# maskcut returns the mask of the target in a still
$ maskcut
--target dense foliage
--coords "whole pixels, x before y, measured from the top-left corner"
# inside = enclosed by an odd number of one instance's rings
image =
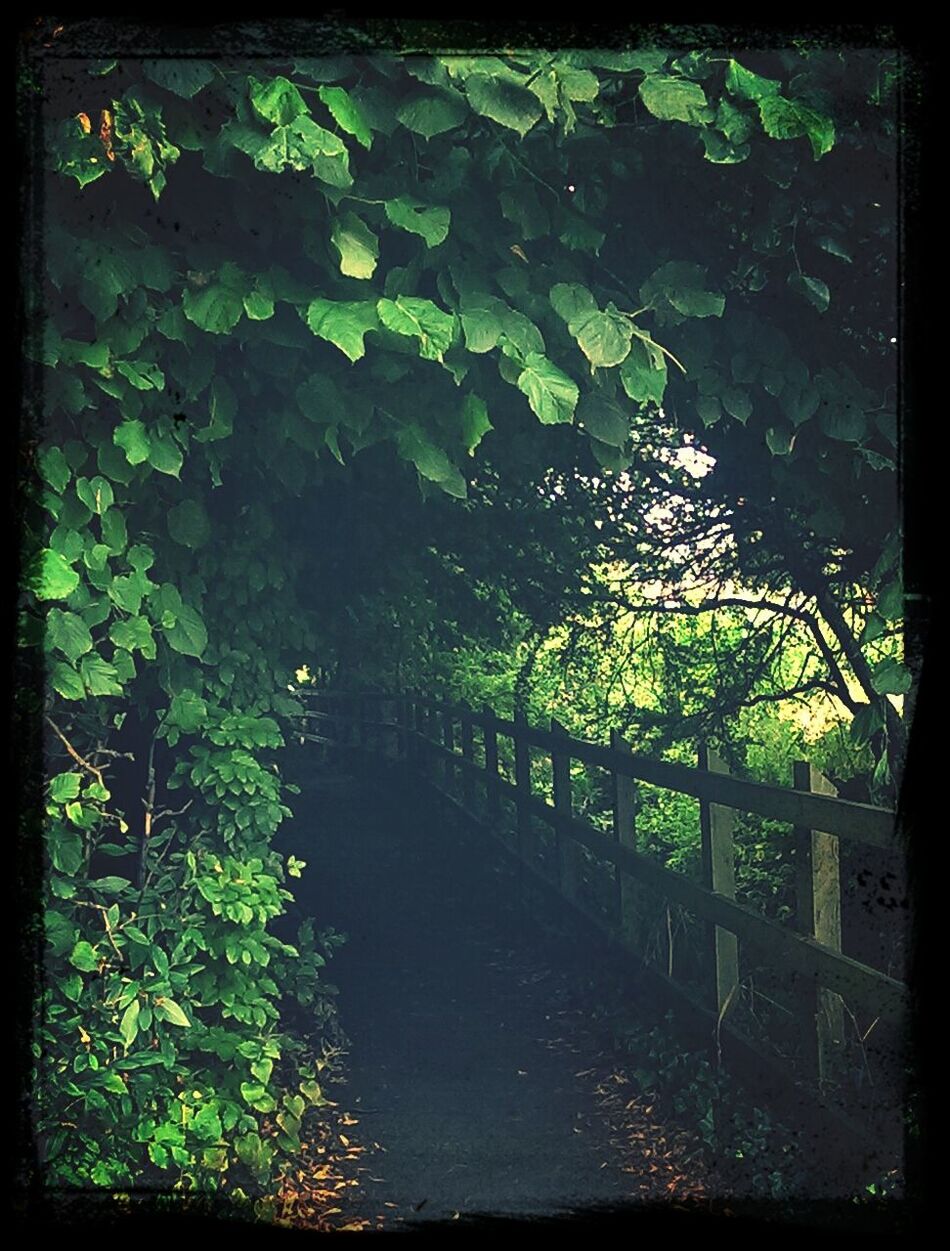
[[[431,682],[435,661],[450,685],[482,647],[538,659],[545,637],[615,651],[617,622],[726,610],[720,630],[659,628],[651,639],[668,708],[628,691],[649,742],[714,729],[756,701],[823,690],[852,718],[857,744],[871,742],[880,794],[899,767],[904,737],[898,697],[911,686],[896,644],[902,609],[896,532],[894,58],[886,53],[800,49],[766,53],[642,50],[253,60],[28,60],[24,96],[44,109],[42,268],[27,295],[28,355],[35,368],[20,641],[45,655],[47,947],[35,1081],[37,1123],[49,1180],[115,1186],[148,1180],[191,1187],[262,1183],[297,1142],[304,1107],[321,1101],[316,1058],[281,1023],[293,995],[308,1007],[314,1034],[326,1012],[317,971],[336,937],[279,928],[301,863],[271,850],[270,839],[289,811],[278,763],[297,665],[357,681]],[[705,664],[697,706],[683,680]],[[584,693],[569,687],[558,698],[584,708]]]

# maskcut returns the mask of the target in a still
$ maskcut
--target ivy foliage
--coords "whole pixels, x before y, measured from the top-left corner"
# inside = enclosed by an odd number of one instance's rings
[[[863,527],[860,559],[893,609],[898,568],[884,545],[895,467],[896,423],[889,379],[888,222],[877,204],[842,195],[853,159],[887,163],[895,135],[881,85],[893,75],[880,55],[854,56],[847,94],[839,91],[842,53],[800,51],[747,57],[647,49],[468,56],[323,57],[247,63],[190,60],[89,62],[75,78],[44,68],[46,171],[42,282],[30,293],[28,346],[42,407],[24,555],[21,642],[44,650],[48,679],[45,715],[56,766],[47,786],[47,972],[36,1051],[39,1125],[51,1179],[116,1187],[148,1177],[187,1186],[262,1184],[297,1141],[304,1108],[322,1099],[315,1070],[281,1026],[282,1005],[293,990],[320,1017],[319,967],[333,938],[293,945],[276,935],[298,867],[270,847],[289,810],[276,759],[294,703],[287,677],[316,642],[299,594],[320,535],[300,526],[312,497],[374,455],[394,479],[411,473],[423,494],[465,499],[484,448],[497,459],[546,456],[534,434],[570,436],[612,474],[634,463],[638,431],[662,406],[705,438],[747,496],[780,499],[809,534],[850,550]],[[135,790],[113,794],[123,753],[136,758]],[[855,306],[853,272],[882,275],[870,298]],[[874,689],[905,688],[907,674],[893,661]]]

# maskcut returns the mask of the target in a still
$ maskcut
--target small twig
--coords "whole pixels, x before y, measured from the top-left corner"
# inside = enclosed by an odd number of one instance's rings
[[[96,750],[89,754],[95,758],[101,756],[105,756],[110,758],[125,759],[135,762],[135,758],[134,754],[130,752],[122,752],[102,747],[97,745]]]
[[[181,809],[177,810],[161,809],[154,812],[152,816],[152,822],[153,826],[160,818],[182,815],[192,806],[194,799],[187,802]]]
[[[80,755],[48,715],[44,718],[65,746],[69,754],[77,763],[95,776],[101,786],[105,787],[102,771]]]
[[[102,912],[104,925],[108,939],[118,957],[122,960],[122,953],[115,943],[111,926],[108,916],[108,911],[104,906],[95,903],[77,900],[76,906],[83,906],[91,908]]]

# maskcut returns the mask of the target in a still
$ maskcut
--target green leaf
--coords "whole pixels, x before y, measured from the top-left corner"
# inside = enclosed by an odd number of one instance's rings
[[[644,78],[639,87],[640,97],[648,111],[660,120],[685,122],[694,125],[701,125],[710,120],[710,113],[704,92],[700,84],[689,79],[653,74]]]
[[[184,289],[182,299],[182,308],[186,317],[201,330],[218,335],[229,334],[240,320],[244,310],[243,293],[231,287],[216,282],[205,287]]]
[[[131,885],[130,879],[118,876],[108,876],[96,879],[89,882],[90,888],[104,893],[113,894],[121,893]]]
[[[215,1108],[210,1104],[206,1104],[197,1112],[192,1121],[190,1127],[193,1133],[202,1141],[218,1141],[222,1135],[222,1126],[220,1118]]]
[[[531,408],[543,425],[571,422],[580,395],[576,383],[541,353],[532,353],[527,356],[524,368],[518,377],[516,386],[527,396]]]
[[[110,554],[110,548],[105,544],[93,544],[93,546],[84,552],[83,557],[84,562],[89,570],[96,572],[103,572],[107,567]]]
[[[52,688],[64,698],[72,700],[80,700],[85,697],[86,691],[82,679],[73,667],[60,661],[55,661],[50,669],[49,682]]]
[[[716,117],[716,125],[731,145],[744,145],[751,136],[754,129],[753,117],[749,113],[738,108],[724,97],[720,102]]]
[[[279,125],[287,125],[301,115],[309,112],[301,92],[284,76],[278,76],[266,82],[262,82],[251,76],[248,80],[250,101],[254,110],[261,119]]]
[[[460,320],[467,350],[479,354],[488,352],[498,344],[504,329],[504,319],[508,310],[504,302],[492,296],[482,293],[472,295],[464,295],[461,302]]]
[[[154,660],[156,656],[156,646],[150,623],[144,617],[134,616],[130,618],[114,622],[109,631],[109,638],[118,647],[130,652],[138,649],[146,659]]]
[[[662,402],[667,382],[667,367],[662,353],[654,346],[637,337],[632,344],[630,352],[620,369],[620,379],[626,394],[639,403],[653,403],[658,405]]]
[[[850,729],[851,736],[860,744],[868,742],[874,734],[885,726],[883,713],[878,704],[862,704],[854,715]]]
[[[166,719],[166,724],[173,725],[185,733],[192,733],[203,725],[207,719],[207,706],[204,700],[193,691],[187,690],[180,694],[173,696]]]
[[[364,302],[342,302],[319,298],[310,303],[306,316],[307,325],[315,335],[335,345],[354,363],[365,355],[364,337],[367,332],[379,328],[379,319],[375,302],[370,301]]]
[[[725,84],[728,91],[741,99],[758,102],[778,94],[781,86],[779,81],[763,77],[745,69],[734,60],[730,60],[726,75]]]
[[[54,868],[63,873],[73,877],[84,864],[84,848],[82,836],[76,831],[64,825],[57,824],[49,831],[48,842],[50,855]],[[61,954],[72,945],[77,931],[71,926],[67,942],[63,933],[58,936],[65,940],[57,945],[57,954]]]
[[[787,385],[782,392],[780,404],[783,411],[790,421],[797,426],[801,424],[816,412],[821,401],[820,393],[813,383],[809,382],[803,388],[792,385]]]
[[[128,1005],[121,1019],[119,1026],[119,1033],[127,1050],[134,1043],[139,1031],[139,1017],[141,1006],[139,999],[135,998]]]
[[[468,110],[457,93],[445,91],[409,100],[400,107],[397,113],[398,121],[408,129],[423,136],[427,140],[439,134],[457,127],[465,120]]]
[[[251,1064],[250,1069],[252,1074],[261,1083],[265,1086],[269,1083],[273,1068],[273,1060],[267,1058],[263,1058]]]
[[[183,462],[183,455],[179,446],[170,435],[156,432],[152,437],[148,458],[149,464],[158,471],[177,478]]]
[[[421,236],[430,248],[438,246],[448,237],[451,217],[450,210],[446,208],[429,206],[409,196],[401,196],[385,202],[385,210],[387,218],[394,226]]]
[[[789,139],[806,135],[812,145],[813,155],[816,160],[833,148],[835,141],[835,132],[833,120],[798,101],[789,100],[779,95],[772,95],[758,101],[763,128],[769,136],[779,139]]]
[[[215,74],[213,65],[209,62],[200,60],[169,59],[167,60],[144,60],[140,63],[142,71],[147,78],[166,90],[186,99],[191,99],[214,79]]]
[[[899,579],[895,579],[883,587],[878,597],[877,607],[879,612],[887,621],[892,622],[900,621],[904,614],[904,603],[902,583]]]
[[[125,549],[127,542],[127,527],[123,514],[113,506],[102,519],[100,528],[102,536],[103,544],[112,555],[118,555]]]
[[[368,123],[358,103],[348,91],[341,87],[331,86],[320,86],[317,93],[322,102],[326,105],[340,128],[354,136],[363,147],[369,150],[372,144],[372,137]]]
[[[816,239],[817,245],[827,252],[850,264],[853,260],[852,256],[844,245],[838,240],[829,235],[825,235]]]
[[[75,945],[69,957],[69,963],[82,972],[94,972],[98,967],[98,958],[93,947],[88,941],[80,940]]]
[[[151,585],[143,574],[137,571],[133,574],[120,576],[113,579],[108,589],[109,597],[125,611],[133,615],[138,614],[142,600]]]
[[[464,445],[467,451],[472,454],[486,433],[493,428],[488,416],[487,406],[481,397],[473,393],[469,393],[463,400],[462,409],[462,437]]]
[[[872,611],[867,618],[858,640],[862,646],[882,636],[887,631],[887,621],[884,616],[879,613]]]
[[[71,472],[61,448],[55,446],[41,450],[37,455],[38,465],[41,477],[58,493],[62,493],[70,480]]]
[[[269,320],[274,314],[275,308],[274,299],[258,290],[250,292],[244,296],[243,303],[245,311],[249,319],[256,321]]]
[[[397,444],[400,456],[413,462],[421,475],[434,483],[449,494],[459,498],[465,498],[467,494],[467,485],[458,468],[450,461],[445,452],[434,444],[426,433],[418,425],[412,424],[402,428],[397,435]]]
[[[26,567],[24,578],[25,586],[41,600],[65,599],[79,586],[79,576],[59,553],[46,547],[36,554]]]
[[[130,464],[135,465],[142,463],[148,460],[151,449],[151,442],[147,429],[141,420],[136,419],[125,421],[114,430],[113,437],[113,442],[124,451]]]
[[[786,427],[777,427],[771,426],[766,430],[765,441],[772,455],[786,456],[792,451],[797,434]]]
[[[218,377],[213,379],[209,391],[209,404],[210,422],[208,426],[197,431],[194,436],[196,442],[212,442],[229,436],[233,430],[233,421],[237,411],[237,400],[234,390],[225,378]]]
[[[79,794],[81,778],[80,774],[76,772],[62,772],[51,779],[49,785],[49,796],[52,801],[58,803],[63,803],[77,798]]]
[[[47,617],[47,642],[66,655],[70,661],[75,662],[92,648],[92,638],[86,622],[76,614],[52,608]]]
[[[599,311],[596,300],[586,287],[575,283],[560,283],[550,288],[549,299],[553,308],[568,325],[569,330]]]
[[[76,493],[85,505],[94,513],[98,515],[104,514],[112,505],[114,501],[114,495],[111,483],[103,477],[97,476],[91,480],[81,477],[76,480]]]
[[[894,659],[886,659],[876,666],[872,674],[871,687],[879,694],[904,694],[909,690],[912,683],[912,675],[906,667]]]
[[[181,1007],[173,999],[159,997],[154,1001],[153,1014],[159,1019],[180,1027],[190,1027],[191,1022]]]
[[[615,366],[625,360],[630,351],[633,330],[630,320],[615,311],[595,312],[585,319],[577,319],[568,327],[593,368]]]
[[[127,554],[127,559],[130,566],[138,572],[143,572],[154,564],[155,556],[152,548],[146,545],[136,544],[130,548]]]
[[[394,300],[384,298],[379,300],[376,306],[380,322],[388,329],[405,336],[419,338],[420,354],[423,358],[441,361],[444,353],[450,346],[454,337],[455,317],[446,313],[431,301],[423,298],[401,296]]]
[[[753,408],[752,402],[748,392],[738,387],[726,387],[720,393],[720,398],[723,408],[738,421],[744,425],[752,414]]]
[[[589,391],[582,396],[578,405],[576,417],[578,424],[582,424],[588,434],[611,447],[620,448],[624,447],[630,432],[630,422],[620,405],[608,397],[596,391]]]
[[[150,362],[140,360],[138,361],[121,361],[116,364],[116,372],[127,379],[136,390],[146,391],[154,389],[160,391],[164,389],[165,379],[163,372],[157,366]]]
[[[466,78],[465,91],[472,108],[478,113],[516,132],[523,137],[542,116],[542,107],[536,95],[516,82],[482,73],[474,73]]]
[[[345,189],[352,185],[353,180],[349,171],[347,147],[339,137],[317,124],[308,115],[300,115],[290,125],[276,127],[270,136],[252,153],[256,168],[277,174],[288,168],[302,171],[309,168],[315,177],[332,185]]]
[[[84,658],[80,665],[80,671],[85,685],[89,693],[94,696],[118,695],[122,694],[122,687],[117,680],[118,675],[115,667],[94,653]]]
[[[201,617],[195,609],[184,604],[179,608],[175,625],[165,629],[165,636],[170,646],[179,653],[197,658],[201,657],[207,645],[208,638],[206,628]]]
[[[725,296],[706,289],[705,278],[706,271],[701,266],[684,262],[668,262],[655,271],[639,290],[643,304],[659,307],[658,302],[667,301],[681,316],[702,318],[712,316],[721,317],[725,306]]]
[[[823,403],[819,412],[819,423],[823,432],[830,437],[843,442],[858,443],[867,433],[867,421],[863,412],[853,404],[831,404]]]
[[[788,285],[799,294],[805,298],[817,308],[819,312],[825,312],[830,305],[830,291],[827,285],[821,280],[794,271],[788,278]]]
[[[340,256],[340,270],[346,276],[363,279],[371,278],[375,270],[379,253],[378,239],[359,217],[352,212],[347,212],[334,222],[331,233],[331,241]]]
[[[180,545],[196,549],[208,542],[211,529],[208,515],[201,501],[196,499],[186,499],[169,511],[167,517],[168,530],[173,540]]]

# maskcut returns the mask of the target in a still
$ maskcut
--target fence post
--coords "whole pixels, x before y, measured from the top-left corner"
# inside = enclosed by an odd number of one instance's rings
[[[449,752],[454,752],[454,723],[450,706],[442,705],[442,733],[443,745]],[[457,777],[457,772],[454,763],[446,756],[444,762],[444,779],[445,789],[448,794],[454,797]]]
[[[471,709],[467,702],[463,701],[461,707],[460,741],[462,757],[465,764],[461,767],[462,779],[461,783],[463,803],[470,813],[474,807],[474,778],[471,766],[474,762],[473,726],[470,715]]]
[[[735,872],[733,838],[734,814],[732,809],[703,800],[701,806],[702,866],[703,884],[708,888],[730,899],[735,899]],[[717,926],[711,926],[711,939],[714,973],[715,1009],[720,1019],[724,1016],[738,987],[738,941],[736,935]],[[698,767],[714,773],[729,773],[728,766],[719,753],[704,743],[700,743]]]
[[[530,814],[526,801],[531,792],[529,755],[528,746],[519,731],[527,727],[525,715],[521,708],[516,708],[513,719],[515,723],[513,738],[515,758],[515,784],[517,788],[516,805],[516,846],[519,863],[519,886],[523,887],[524,878],[523,867],[526,860],[530,830]]]
[[[796,894],[796,926],[800,932],[837,951],[841,952],[841,921],[839,841],[835,835],[795,826]],[[844,1025],[843,1005],[840,996],[810,980],[802,989],[806,1013],[811,1023],[806,1031],[805,1042],[811,1064],[821,1085],[828,1079],[832,1055],[843,1039]],[[818,769],[803,760],[794,763],[793,783],[796,789],[832,796],[837,796],[837,789]]]
[[[500,810],[500,791],[499,782],[497,732],[494,720],[495,712],[487,705],[483,705],[484,720],[485,788],[486,819],[494,826],[498,825]]]
[[[619,845],[636,850],[635,814],[636,810],[636,784],[632,777],[612,771],[613,805],[613,835]],[[632,925],[635,909],[634,885],[618,864],[615,868],[617,926],[620,937],[624,938]],[[616,730],[610,730],[610,745],[613,750],[625,753],[632,753],[632,745]]]
[[[578,849],[571,835],[556,825],[557,877],[558,888],[564,896],[572,902],[576,902],[578,893]],[[571,788],[570,755],[552,749],[551,756],[554,807],[568,818],[572,817],[572,795]],[[550,723],[551,734],[568,739],[568,731],[553,717]]]

